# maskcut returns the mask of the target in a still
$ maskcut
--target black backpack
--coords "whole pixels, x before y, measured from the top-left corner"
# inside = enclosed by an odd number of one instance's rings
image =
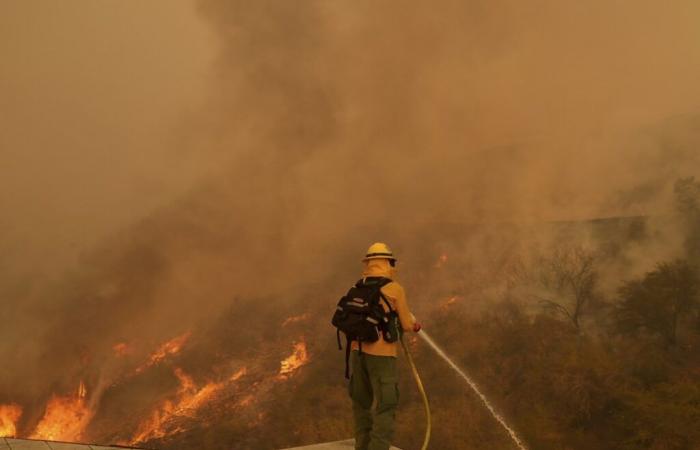
[[[346,360],[345,377],[349,379],[349,369],[348,364],[350,352],[350,341],[358,340],[360,354],[362,350],[362,342],[377,342],[380,332],[386,342],[394,342],[398,340],[398,316],[380,289],[393,280],[382,277],[368,277],[358,281],[338,303],[331,322],[337,329],[337,335],[338,349],[342,350],[340,335],[342,331],[346,336]],[[379,301],[383,301],[387,305],[389,313],[382,306]]]

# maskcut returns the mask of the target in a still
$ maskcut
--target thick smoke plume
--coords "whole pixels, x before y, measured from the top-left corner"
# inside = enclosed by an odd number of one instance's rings
[[[268,242],[275,254],[274,278],[284,280],[335,268],[319,262],[338,252],[338,243],[366,242],[374,230],[411,252],[415,232],[426,230],[440,236],[439,223],[533,222],[666,213],[674,180],[695,171],[700,163],[697,109],[700,91],[693,81],[700,68],[693,56],[700,51],[687,18],[698,7],[689,2],[671,12],[652,2],[631,9],[621,4],[595,3],[584,6],[545,1],[527,5],[516,2],[443,2],[439,5],[356,2],[351,5],[323,2],[297,4],[199,1],[199,9],[221,39],[222,51],[217,61],[218,95],[208,111],[208,135],[218,135],[220,152],[238,153],[225,188],[230,213],[246,219],[237,236],[244,236],[259,273],[270,255],[259,251],[259,242]]]
[[[664,2],[557,1],[327,2],[197,0],[195,4],[163,1],[137,7],[79,0],[39,21],[37,10],[52,2],[14,2],[0,20],[0,48],[17,61],[30,54],[20,71],[1,67],[3,97],[0,149],[9,163],[0,168],[1,224],[13,241],[1,239],[3,323],[0,359],[13,370],[0,373],[0,403],[38,401],[87,371],[93,384],[105,385],[117,369],[101,361],[117,341],[152,342],[186,331],[241,297],[284,299],[287,292],[326,280],[353,277],[364,246],[375,240],[388,240],[413,269],[435,261],[425,259],[426,247],[447,243],[454,230],[481,224],[518,224],[615,216],[668,214],[674,180],[700,171],[700,42],[696,21],[700,4],[683,0],[670,7]],[[61,75],[60,69],[103,59],[105,51],[114,51],[110,66],[88,77],[98,88]],[[54,282],[40,284],[27,272],[47,248],[73,257],[57,257]],[[75,251],[35,243],[42,235],[61,241],[60,229],[76,240],[84,233],[91,245],[80,249],[81,262],[74,265]],[[71,41],[95,43],[64,54],[50,53],[51,30]],[[185,83],[177,74],[184,58],[196,58],[206,70]],[[56,210],[49,221],[32,219],[30,203],[37,198]],[[106,114],[99,109],[114,104],[110,89],[136,93],[118,110]],[[119,52],[126,41],[130,50],[155,39],[151,52],[140,60]],[[22,20],[40,25],[32,41],[19,39]],[[58,78],[63,84],[51,85],[52,99],[35,97],[29,93]],[[121,165],[146,176],[134,185],[132,176],[112,176]],[[183,33],[158,34],[164,23],[182,23]],[[118,208],[96,208],[102,198],[126,200]],[[155,60],[165,65],[150,73],[139,72],[138,67]],[[72,201],[83,191],[92,193],[84,208]],[[474,240],[468,249],[475,254],[490,243]],[[638,255],[645,265],[658,259],[644,250]],[[105,149],[100,160],[89,156],[94,148]],[[210,34],[192,25],[202,19]],[[109,39],[99,31],[110,23]],[[39,376],[54,367],[56,376]],[[146,91],[143,85],[168,87]],[[173,106],[169,98],[186,98]]]

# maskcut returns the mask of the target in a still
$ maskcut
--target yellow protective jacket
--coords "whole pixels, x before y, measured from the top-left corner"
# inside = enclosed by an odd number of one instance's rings
[[[415,322],[415,318],[410,311],[408,306],[404,289],[398,282],[392,281],[381,288],[382,292],[389,302],[394,310],[398,313],[400,323],[404,331],[412,331]],[[387,259],[374,259],[366,262],[366,267],[363,273],[363,278],[368,277],[385,277],[393,280],[395,275],[394,270]],[[380,337],[378,341],[372,343],[366,342],[362,342],[362,352],[369,354],[383,356],[397,356],[398,346],[398,342],[389,343],[383,339],[382,333],[380,333]],[[359,346],[357,341],[351,341],[351,350],[359,350]],[[388,307],[382,302],[382,305],[388,313]]]

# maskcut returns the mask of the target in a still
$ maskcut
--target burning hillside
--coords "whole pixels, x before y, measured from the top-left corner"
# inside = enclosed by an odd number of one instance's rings
[[[238,363],[227,362],[219,355],[219,364],[212,360],[208,369],[199,365],[186,369],[188,358],[194,358],[201,349],[192,331],[163,342],[148,355],[145,362],[115,377],[111,385],[98,394],[100,398],[91,395],[87,385],[82,380],[72,394],[52,394],[46,403],[43,414],[37,423],[20,422],[24,408],[16,404],[0,405],[0,435],[5,436],[25,436],[35,439],[81,442],[112,440],[122,445],[150,444],[176,441],[181,436],[212,425],[223,415],[229,415],[253,428],[258,427],[266,414],[259,403],[269,401],[272,394],[311,361],[303,336],[283,346],[283,342],[270,346],[251,359],[248,366],[239,356],[231,355]],[[161,380],[162,386],[152,388],[152,400],[146,397],[142,413],[135,415],[130,413],[120,418],[122,408],[128,408],[128,403],[121,399],[149,378]],[[114,424],[118,423],[132,423],[133,432]],[[99,428],[110,427],[106,434],[101,434]],[[276,345],[281,345],[287,349],[274,350]],[[216,349],[217,354],[231,349]],[[117,351],[117,357],[122,357],[122,351]],[[97,423],[96,427],[92,426],[93,417]],[[296,322],[287,318],[286,324]]]
[[[496,0],[433,2],[189,0],[75,2],[6,2],[0,15],[0,87],[0,302],[0,435],[131,444],[157,449],[257,450],[345,438],[352,433],[343,365],[328,318],[337,299],[361,273],[360,254],[372,240],[388,240],[401,256],[397,268],[413,311],[439,343],[474,377],[534,449],[623,448],[686,450],[697,444],[698,307],[694,295],[694,270],[700,263],[700,186],[691,176],[700,172],[700,41],[697,36],[700,1],[583,2]],[[426,352],[421,340],[409,340],[436,404],[436,448],[505,449],[509,445],[474,399]],[[401,447],[411,449],[420,415],[409,379],[400,385],[403,418],[396,427]]]
[[[323,290],[313,285],[300,290],[283,307],[264,298],[236,299],[218,316],[150,343],[136,339],[111,339],[109,344],[83,351],[75,381],[48,394],[39,406],[14,399],[0,406],[0,426],[3,435],[89,442],[108,442],[164,449],[183,449],[204,441],[209,449],[268,449],[309,442],[340,439],[349,435],[349,413],[343,378],[343,353],[336,350],[335,336],[326,317],[314,312],[332,310],[333,300],[319,294],[347,284],[347,280],[328,279]],[[509,326],[531,323],[517,314],[531,315],[541,321],[554,319],[533,311],[537,303],[523,301],[527,308],[509,306],[504,319],[475,324],[476,310],[488,317],[496,311],[488,302],[523,293],[512,286],[540,282],[543,278],[523,274],[520,247],[513,244],[525,235],[534,240],[528,229],[517,237],[497,239],[477,253],[464,251],[469,241],[457,242],[447,257],[443,242],[435,248],[423,248],[425,263],[407,261],[401,269],[417,274],[407,285],[409,300],[419,316],[431,318],[435,334],[455,356],[460,354],[454,343],[469,340],[470,354],[481,354],[480,364],[463,358],[459,361],[474,370],[497,411],[507,402],[498,393],[498,378],[490,373],[508,353]],[[407,341],[426,377],[426,384],[433,403],[442,405],[434,414],[449,427],[435,438],[449,449],[455,438],[469,441],[476,431],[464,428],[449,418],[467,416],[492,448],[508,448],[507,437],[495,427],[480,399],[467,397],[454,404],[452,399],[465,395],[458,379],[451,378],[427,353],[422,341],[412,337]],[[416,393],[407,376],[400,386],[404,408],[398,428],[403,440],[420,432],[414,425],[421,421]],[[522,415],[508,409],[508,417],[514,419],[514,427],[528,439],[535,439]],[[598,263],[612,271],[620,261],[617,252]],[[480,329],[502,348],[493,350],[475,334]],[[567,333],[564,322],[546,322],[552,333]],[[487,265],[465,275],[464,268],[473,267],[476,261],[488,261]],[[325,421],[315,423],[309,411],[321,411]],[[573,231],[568,225],[561,234],[570,240]],[[619,243],[623,234],[611,233],[610,239]],[[469,329],[461,330],[457,324],[471,322]],[[580,235],[587,235],[590,230],[586,225]],[[590,328],[590,320],[580,322]]]

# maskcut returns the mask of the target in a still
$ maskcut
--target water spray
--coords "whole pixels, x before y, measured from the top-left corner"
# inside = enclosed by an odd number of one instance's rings
[[[464,371],[459,368],[431,338],[425,331],[417,333],[424,341],[428,343],[437,354],[441,357],[462,377],[481,400],[492,416],[497,421],[501,424],[517,447],[521,450],[527,450],[527,448],[511,427],[507,423],[501,415],[497,413],[492,405],[486,397],[480,390],[478,386]],[[426,408],[428,415],[428,433],[426,437],[429,437],[430,417],[427,402],[427,398],[425,398]],[[406,351],[410,363],[414,371],[414,376],[418,376],[416,372],[409,353]],[[425,397],[425,395],[418,377],[419,388]],[[404,344],[404,351],[406,349]]]

